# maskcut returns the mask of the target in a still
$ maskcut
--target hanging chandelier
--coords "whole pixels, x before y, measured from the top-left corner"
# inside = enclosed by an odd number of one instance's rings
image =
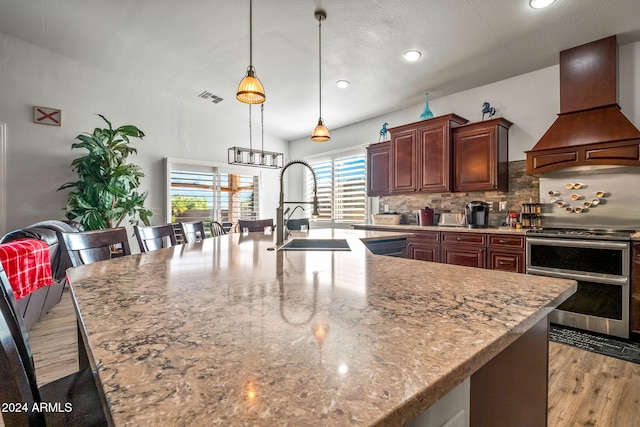
[[[322,115],[322,76],[321,71],[322,67],[321,58],[321,27],[322,21],[326,20],[326,12],[321,9],[317,9],[314,14],[319,23],[319,59],[318,63],[319,67],[319,116],[318,123],[311,136],[311,140],[315,142],[326,142],[330,140],[330,136],[329,131],[323,122]]]
[[[250,14],[249,25],[250,33],[249,31],[250,39],[250,62],[248,67],[246,76],[241,81],[238,87],[236,99],[244,103],[251,104],[262,104],[266,99],[265,92],[262,84],[255,74],[255,70],[252,64],[252,0],[250,0]]]
[[[252,143],[252,105],[249,103],[249,148],[237,147],[232,147],[228,149],[228,163],[231,164],[269,168],[282,168],[284,164],[284,154],[279,152],[265,151],[264,148],[264,104],[260,104],[261,114],[261,150],[254,150]]]

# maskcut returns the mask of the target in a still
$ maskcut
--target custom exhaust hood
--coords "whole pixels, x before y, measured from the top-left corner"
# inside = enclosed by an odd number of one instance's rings
[[[560,112],[557,119],[532,149],[526,152],[528,174],[535,175],[554,170],[580,166],[603,165],[619,165],[640,166],[640,131],[625,117],[617,103],[617,65],[617,39],[615,35],[607,38],[560,52]]]

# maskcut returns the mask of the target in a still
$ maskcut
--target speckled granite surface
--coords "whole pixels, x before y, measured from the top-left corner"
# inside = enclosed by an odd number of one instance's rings
[[[238,425],[291,426],[400,425],[418,415],[489,360],[574,292],[576,283],[571,281],[372,255],[359,239],[390,234],[382,232],[312,230],[312,237],[347,238],[352,251],[336,252],[298,252],[270,250],[274,237],[260,233],[235,234],[71,269],[67,273],[116,426],[164,425]]]
[[[484,233],[487,234],[513,234],[525,236],[527,229],[518,229],[510,227],[499,227],[477,228],[469,229],[466,227],[444,226],[423,226],[412,224],[388,225],[368,224],[366,225],[359,225],[353,226],[357,229],[369,228],[374,227],[377,229],[410,231],[436,231],[459,232]]]

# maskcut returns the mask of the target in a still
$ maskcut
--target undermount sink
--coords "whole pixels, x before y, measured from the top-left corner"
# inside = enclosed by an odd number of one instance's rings
[[[351,251],[346,239],[293,239],[281,247],[280,250],[301,251]]]

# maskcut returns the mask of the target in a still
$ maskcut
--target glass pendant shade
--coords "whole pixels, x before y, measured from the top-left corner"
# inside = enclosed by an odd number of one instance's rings
[[[315,142],[326,142],[330,140],[330,134],[328,129],[323,123],[322,119],[320,118],[317,125],[312,133],[311,140]]]
[[[266,99],[263,86],[260,81],[255,75],[255,71],[253,66],[249,66],[246,76],[240,82],[236,96],[236,99],[244,103],[251,104],[259,104],[265,102]]]

